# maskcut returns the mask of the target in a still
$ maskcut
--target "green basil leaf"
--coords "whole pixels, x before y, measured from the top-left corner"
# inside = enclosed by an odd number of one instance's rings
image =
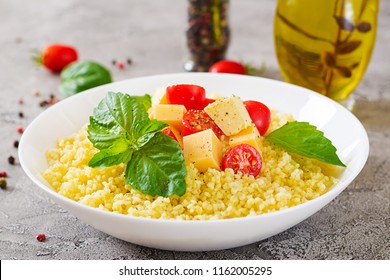
[[[128,144],[125,139],[120,139],[115,142],[108,148],[101,150],[93,156],[91,160],[88,162],[88,166],[93,167],[104,167],[116,165],[123,163],[128,162],[131,158],[133,151],[134,150],[130,149]]]
[[[125,174],[126,178],[126,183],[146,194],[153,196],[159,195],[164,197],[175,194],[179,196],[183,195],[186,190],[185,178],[187,173],[184,164],[184,159],[182,155],[182,151],[176,141],[160,132],[155,134],[153,138],[139,150],[138,150],[133,153],[131,161],[128,162]]]
[[[63,69],[60,75],[61,80],[59,88],[60,92],[65,96],[70,96],[85,90],[98,86],[112,82],[112,77],[110,71],[103,66],[95,62],[91,61],[81,61],[72,63]]]
[[[146,94],[142,96],[131,96],[134,98],[140,103],[143,105],[144,105],[145,109],[148,110],[151,108],[152,104],[151,96],[148,94]]]
[[[92,142],[94,147],[100,149],[104,149],[108,148],[116,141],[120,138],[126,138],[126,135],[119,126],[115,125],[105,125],[98,122],[95,118],[91,116],[90,118],[90,122],[88,126],[88,139]]]
[[[105,167],[127,162],[125,175],[127,184],[140,191],[154,196],[159,195],[166,196],[174,194],[183,195],[186,189],[185,181],[186,173],[182,151],[178,143],[160,131],[168,124],[155,120],[149,120],[146,107],[141,101],[142,97],[137,98],[121,93],[109,92],[94,110],[94,114],[90,118],[90,122],[88,126],[88,138],[94,146],[100,150],[89,162],[90,167]]]
[[[316,129],[316,127],[306,122],[302,122],[294,121],[295,122],[290,122],[269,134],[266,139],[272,143],[282,148],[288,152],[315,159],[331,164],[345,167],[345,164],[341,161],[337,155],[337,150],[329,139],[325,137],[323,132]]]
[[[141,146],[148,142],[156,133],[161,131],[161,130],[169,125],[165,123],[155,120],[146,120],[135,124],[133,131],[133,135],[136,140],[137,138],[138,145]]]

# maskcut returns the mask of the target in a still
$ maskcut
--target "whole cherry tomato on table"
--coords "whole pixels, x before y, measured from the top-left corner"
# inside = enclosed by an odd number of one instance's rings
[[[217,62],[210,67],[209,72],[216,73],[223,73],[242,74],[246,74],[247,72],[245,66],[240,63],[230,60],[222,60]]]
[[[261,156],[257,150],[253,146],[246,144],[242,144],[235,146],[229,150],[225,155],[222,161],[222,170],[229,168],[233,169],[235,173],[242,172],[243,174],[252,175],[255,177],[259,174],[262,166],[262,160]]]
[[[182,122],[183,124],[182,131],[182,135],[184,136],[196,133],[204,130],[211,129],[212,129],[215,135],[219,138],[224,134],[221,130],[206,112],[202,110],[189,110],[184,114]]]
[[[255,124],[257,129],[262,137],[266,133],[269,127],[271,119],[271,113],[268,107],[262,103],[261,102],[249,100],[250,101],[245,101],[243,102],[252,120]]]
[[[184,105],[187,110],[194,109],[200,110],[205,107],[206,97],[205,89],[201,86],[188,84],[177,84],[179,85],[168,86],[166,90],[166,94],[167,100],[169,104],[177,104]]]
[[[222,60],[215,63],[209,68],[209,72],[216,73],[223,73],[238,74],[242,74],[256,76],[263,76],[264,72],[265,72],[266,68],[264,64],[259,68],[255,67],[250,64],[245,64],[231,60]]]
[[[72,46],[60,44],[52,44],[47,46],[44,50],[35,57],[34,58],[35,61],[55,73],[59,73],[68,65],[78,59],[78,55],[76,49]]]

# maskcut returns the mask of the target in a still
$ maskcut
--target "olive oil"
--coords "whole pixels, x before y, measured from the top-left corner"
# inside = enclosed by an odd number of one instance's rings
[[[282,75],[286,81],[308,88],[325,95],[337,101],[342,101],[346,99],[360,82],[370,60],[376,36],[377,16],[379,5],[378,0],[278,0],[274,23],[274,40],[278,60]]]

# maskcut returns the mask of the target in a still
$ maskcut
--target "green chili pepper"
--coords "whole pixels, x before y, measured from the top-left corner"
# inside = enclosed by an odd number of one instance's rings
[[[95,62],[91,61],[82,61],[78,62],[75,62],[67,66],[61,73],[61,83],[59,87],[60,92],[65,96],[70,96],[76,94],[80,92],[94,87],[112,82],[112,77],[110,71],[101,65]]]

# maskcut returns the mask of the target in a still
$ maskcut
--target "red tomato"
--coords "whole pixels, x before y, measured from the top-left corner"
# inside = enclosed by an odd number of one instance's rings
[[[235,146],[229,150],[225,155],[222,161],[222,170],[225,170],[227,168],[232,168],[236,174],[239,170],[242,174],[252,175],[255,177],[259,174],[262,166],[262,160],[261,156],[257,150],[253,146],[246,144],[242,144]]]
[[[252,120],[255,124],[259,132],[262,136],[266,133],[269,127],[271,119],[271,113],[268,107],[262,103],[257,101],[253,101],[251,100],[249,101],[244,101],[244,104]]]
[[[44,49],[42,53],[40,58],[37,59],[38,63],[42,64],[48,69],[56,73],[60,72],[68,65],[78,59],[78,55],[76,49],[71,46],[59,44],[51,44]]]
[[[202,110],[189,110],[184,114],[182,122],[183,123],[182,134],[184,136],[196,133],[204,130],[211,129],[212,129],[215,134],[218,138],[222,136],[224,134],[221,130],[206,112]]]
[[[216,101],[217,100],[213,99],[206,98],[204,104],[204,108],[203,106],[202,110],[208,105]]]
[[[209,68],[209,72],[218,73],[223,73],[242,74],[246,74],[246,68],[240,63],[234,61],[228,60],[222,60],[220,61],[215,63]]]
[[[197,85],[183,84],[168,86],[166,90],[166,94],[167,100],[169,104],[177,104],[184,105],[187,110],[193,109],[200,110],[204,108],[205,106],[206,95],[205,90],[203,87]]]

